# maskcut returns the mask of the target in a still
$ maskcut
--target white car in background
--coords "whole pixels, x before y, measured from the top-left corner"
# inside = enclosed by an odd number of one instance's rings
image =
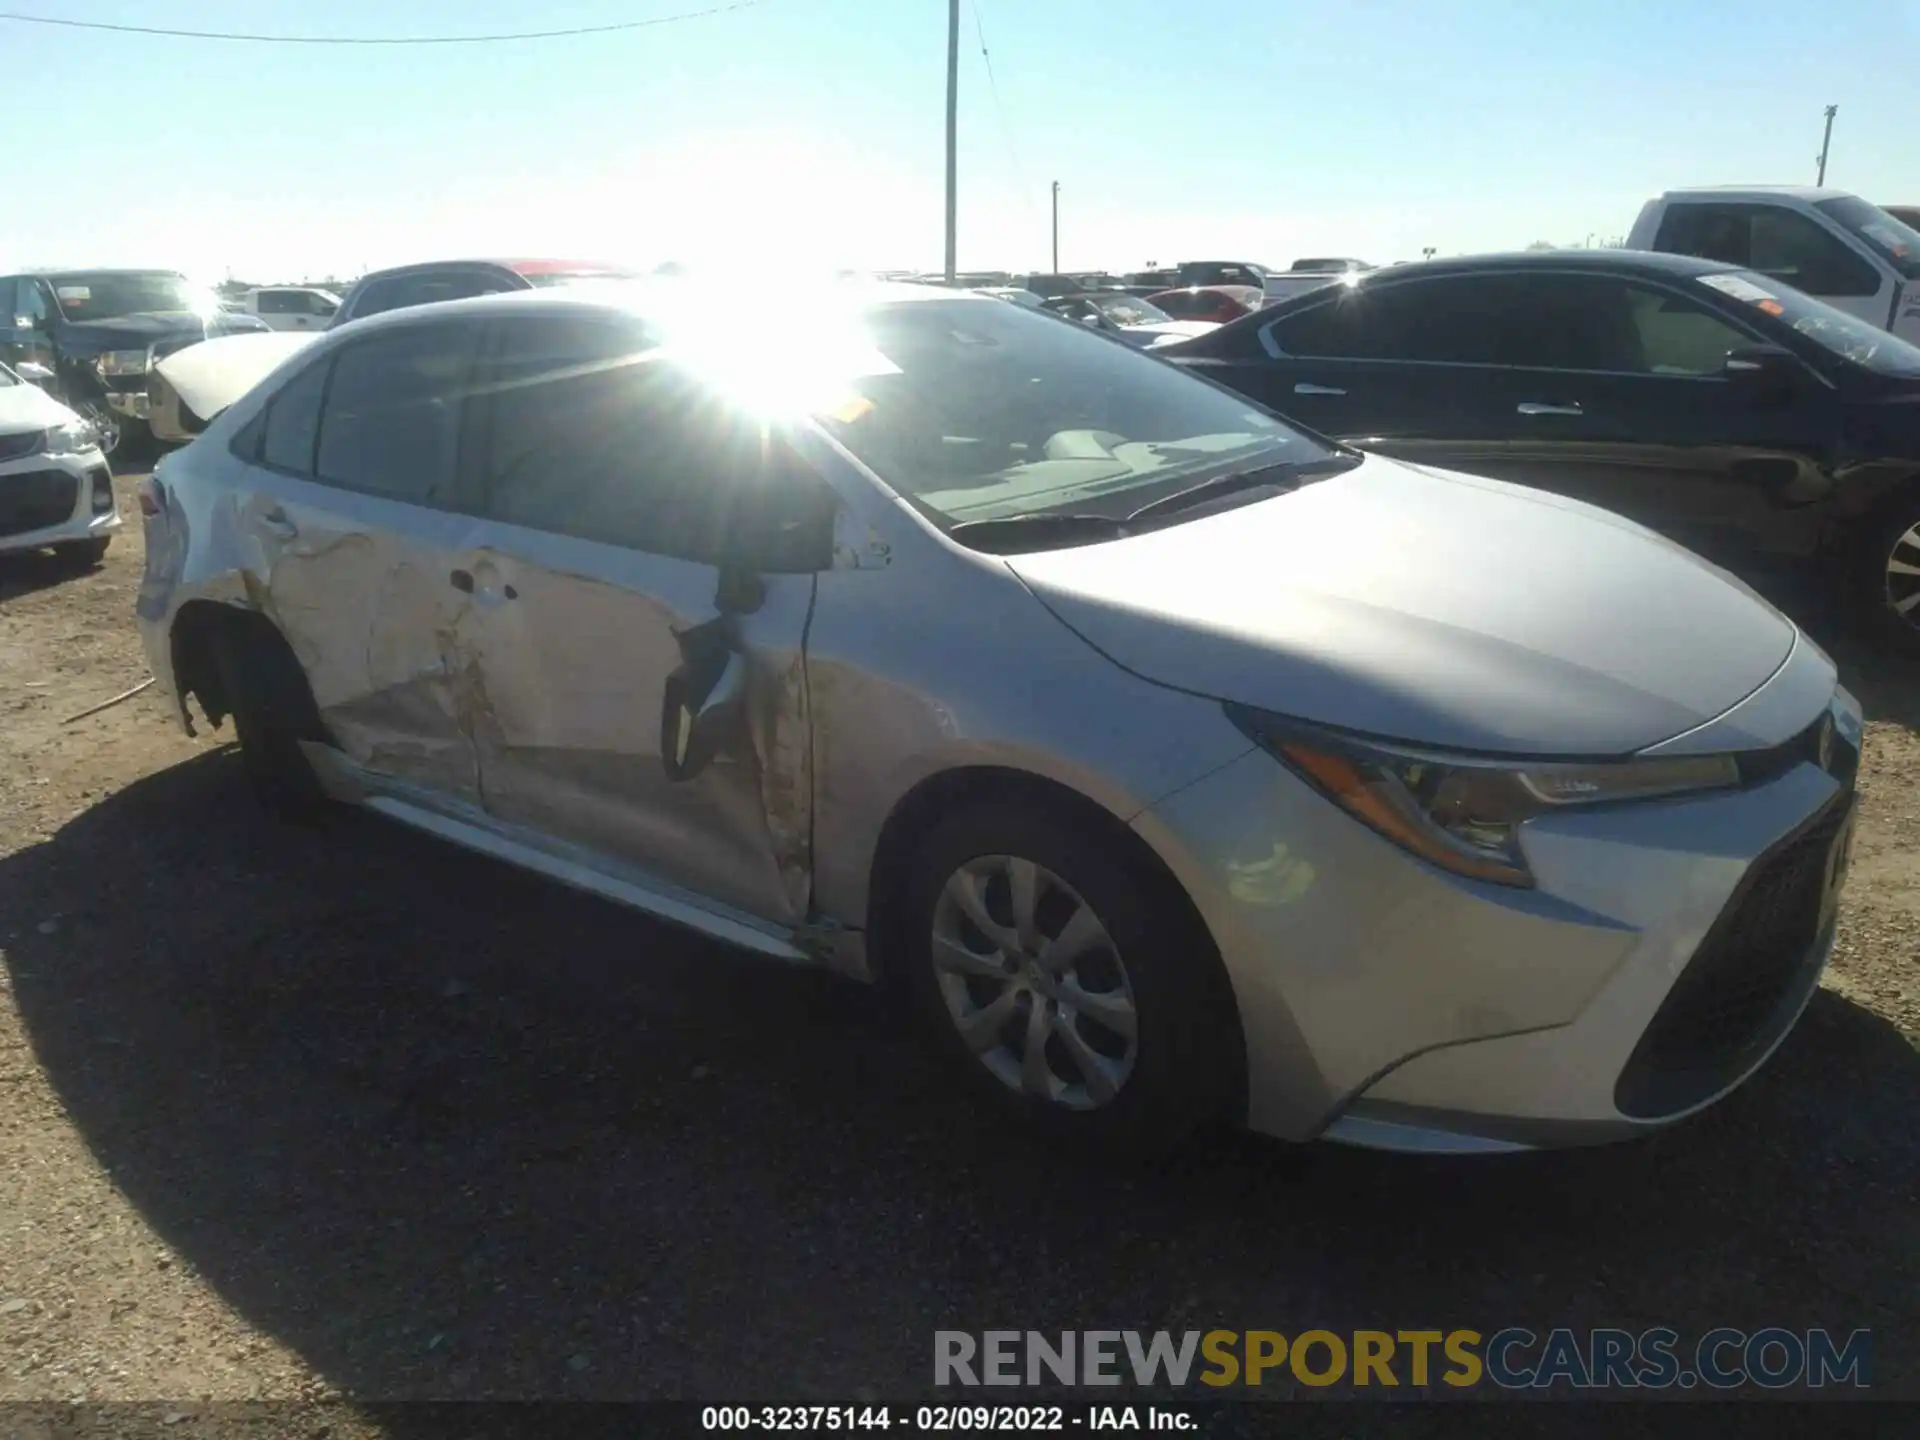
[[[256,316],[271,329],[277,331],[313,331],[327,328],[340,306],[340,297],[327,290],[314,287],[279,286],[257,288],[247,291],[241,301],[241,312]]]
[[[1178,320],[1150,302],[1121,291],[1065,295],[1043,301],[1043,308],[1142,348],[1150,348],[1200,336],[1218,328],[1217,322]]]
[[[29,365],[26,377],[0,363],[0,553],[51,548],[65,558],[91,566],[104,555],[113,533],[123,526],[113,497],[111,473],[93,428],[74,411],[45,393],[35,381],[51,378],[51,372]]]

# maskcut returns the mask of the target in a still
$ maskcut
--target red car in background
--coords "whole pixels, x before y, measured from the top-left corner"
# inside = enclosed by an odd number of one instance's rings
[[[1177,319],[1226,323],[1263,307],[1267,298],[1262,287],[1241,285],[1218,285],[1214,286],[1196,286],[1166,290],[1147,297],[1148,301]]]

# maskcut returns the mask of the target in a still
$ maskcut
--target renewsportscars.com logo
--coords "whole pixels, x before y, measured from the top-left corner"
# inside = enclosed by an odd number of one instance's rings
[[[938,1386],[1206,1386],[1219,1388],[1293,1382],[1311,1387],[1474,1387],[1489,1384],[1505,1389],[1626,1389],[1869,1386],[1871,1332],[1766,1328],[1751,1332],[1728,1328],[1710,1329],[1689,1344],[1672,1328],[1571,1330],[1510,1327],[1488,1334],[1476,1330],[1236,1331],[1037,1331],[935,1332],[934,1379]]]

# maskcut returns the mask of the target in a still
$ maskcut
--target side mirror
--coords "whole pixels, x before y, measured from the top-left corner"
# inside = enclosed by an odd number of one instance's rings
[[[1780,346],[1768,343],[1736,347],[1729,351],[1723,363],[1723,372],[1727,378],[1762,388],[1773,388],[1790,382],[1798,373],[1798,362],[1791,352]]]
[[[668,780],[677,783],[693,779],[703,772],[744,728],[748,668],[734,638],[734,617],[726,614],[675,635],[685,662],[668,678],[664,687],[661,726],[661,761]]]
[[[43,387],[55,380],[55,374],[50,368],[37,362],[25,361],[14,366],[15,373],[25,382]]]

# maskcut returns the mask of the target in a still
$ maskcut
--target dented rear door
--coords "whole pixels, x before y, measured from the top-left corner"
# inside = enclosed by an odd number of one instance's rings
[[[475,520],[459,508],[462,401],[480,327],[447,323],[392,330],[340,348],[288,381],[269,404],[249,455],[259,480],[244,497],[239,522],[260,556],[261,606],[289,641],[308,679],[323,718],[343,752],[367,770],[456,802],[479,803],[479,769],[472,731],[479,671],[473,594],[461,582]]]
[[[803,649],[814,584],[811,574],[770,575],[759,581],[750,613],[721,613],[721,573],[712,553],[726,485],[759,456],[727,422],[648,361],[649,338],[629,324],[595,316],[531,316],[502,322],[487,360],[473,427],[485,520],[473,536],[473,574],[484,707],[474,725],[486,809],[498,818],[764,920],[798,922],[811,900],[811,777]],[[688,657],[722,633],[746,664],[741,724],[699,772],[674,777],[662,748],[663,710]]]

